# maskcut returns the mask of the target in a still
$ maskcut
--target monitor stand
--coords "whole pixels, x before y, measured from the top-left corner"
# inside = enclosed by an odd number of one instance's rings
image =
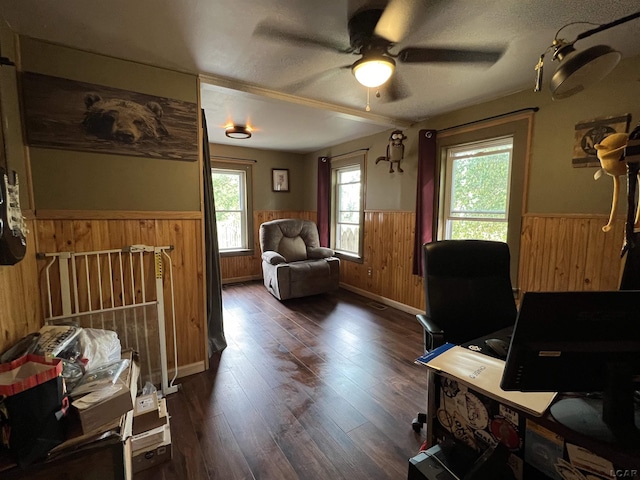
[[[591,398],[568,398],[560,400],[551,406],[550,411],[555,420],[569,428],[586,436],[608,443],[619,443],[635,447],[640,446],[640,409],[635,409],[634,392],[635,386],[627,364],[609,364],[607,371],[606,385],[601,399]]]
[[[629,445],[640,446],[640,410],[635,410],[635,428],[632,424],[626,427],[611,427],[602,419],[602,411],[603,401],[599,399],[583,398],[566,398],[555,403],[550,407],[550,412],[556,421],[581,434],[607,443],[616,443],[621,442]]]

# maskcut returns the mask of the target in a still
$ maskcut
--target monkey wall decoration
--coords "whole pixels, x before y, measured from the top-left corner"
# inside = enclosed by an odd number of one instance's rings
[[[403,140],[407,138],[401,130],[396,130],[391,133],[387,147],[386,156],[381,156],[377,158],[375,163],[377,164],[381,161],[389,161],[390,163],[389,173],[394,173],[393,163],[397,163],[397,171],[401,173],[403,172],[400,163],[404,155],[404,149]]]

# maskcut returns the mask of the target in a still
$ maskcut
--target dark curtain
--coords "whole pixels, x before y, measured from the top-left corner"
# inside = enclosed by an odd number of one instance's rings
[[[317,222],[319,234],[320,245],[323,247],[329,247],[330,225],[330,212],[331,190],[331,168],[329,158],[325,157],[318,157],[318,176],[317,199]]]
[[[211,171],[211,164],[205,112],[201,110],[203,134],[203,172],[204,206],[205,246],[206,280],[206,295],[208,342],[209,356],[226,348],[227,344],[224,336],[222,306],[222,286],[215,209]]]
[[[414,242],[413,269],[413,274],[423,276],[422,245],[433,240],[434,234],[436,214],[435,210],[436,156],[436,130],[419,130],[418,157],[417,191],[416,204],[416,222]]]

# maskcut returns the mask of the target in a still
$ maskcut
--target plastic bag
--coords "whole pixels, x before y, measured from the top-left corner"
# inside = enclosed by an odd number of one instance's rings
[[[79,340],[82,353],[82,357],[85,364],[85,370],[88,372],[102,366],[118,361],[121,357],[121,344],[115,331],[89,328],[84,328],[80,333]]]
[[[148,395],[158,391],[157,390],[156,387],[151,382],[147,381],[144,386],[142,390],[142,395]]]
[[[78,383],[71,393],[72,397],[76,398],[81,395],[98,390],[107,386],[116,384],[119,380],[120,375],[126,370],[130,362],[128,359],[121,359],[119,361],[104,365],[87,372]]]

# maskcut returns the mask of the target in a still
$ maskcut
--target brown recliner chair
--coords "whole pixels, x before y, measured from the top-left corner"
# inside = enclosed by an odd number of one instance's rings
[[[339,288],[339,274],[340,260],[334,256],[334,251],[328,248],[320,247],[317,227],[315,223],[307,220],[293,219],[280,219],[260,224],[260,243],[262,254],[262,266],[264,285],[271,294],[280,300],[324,293]]]

